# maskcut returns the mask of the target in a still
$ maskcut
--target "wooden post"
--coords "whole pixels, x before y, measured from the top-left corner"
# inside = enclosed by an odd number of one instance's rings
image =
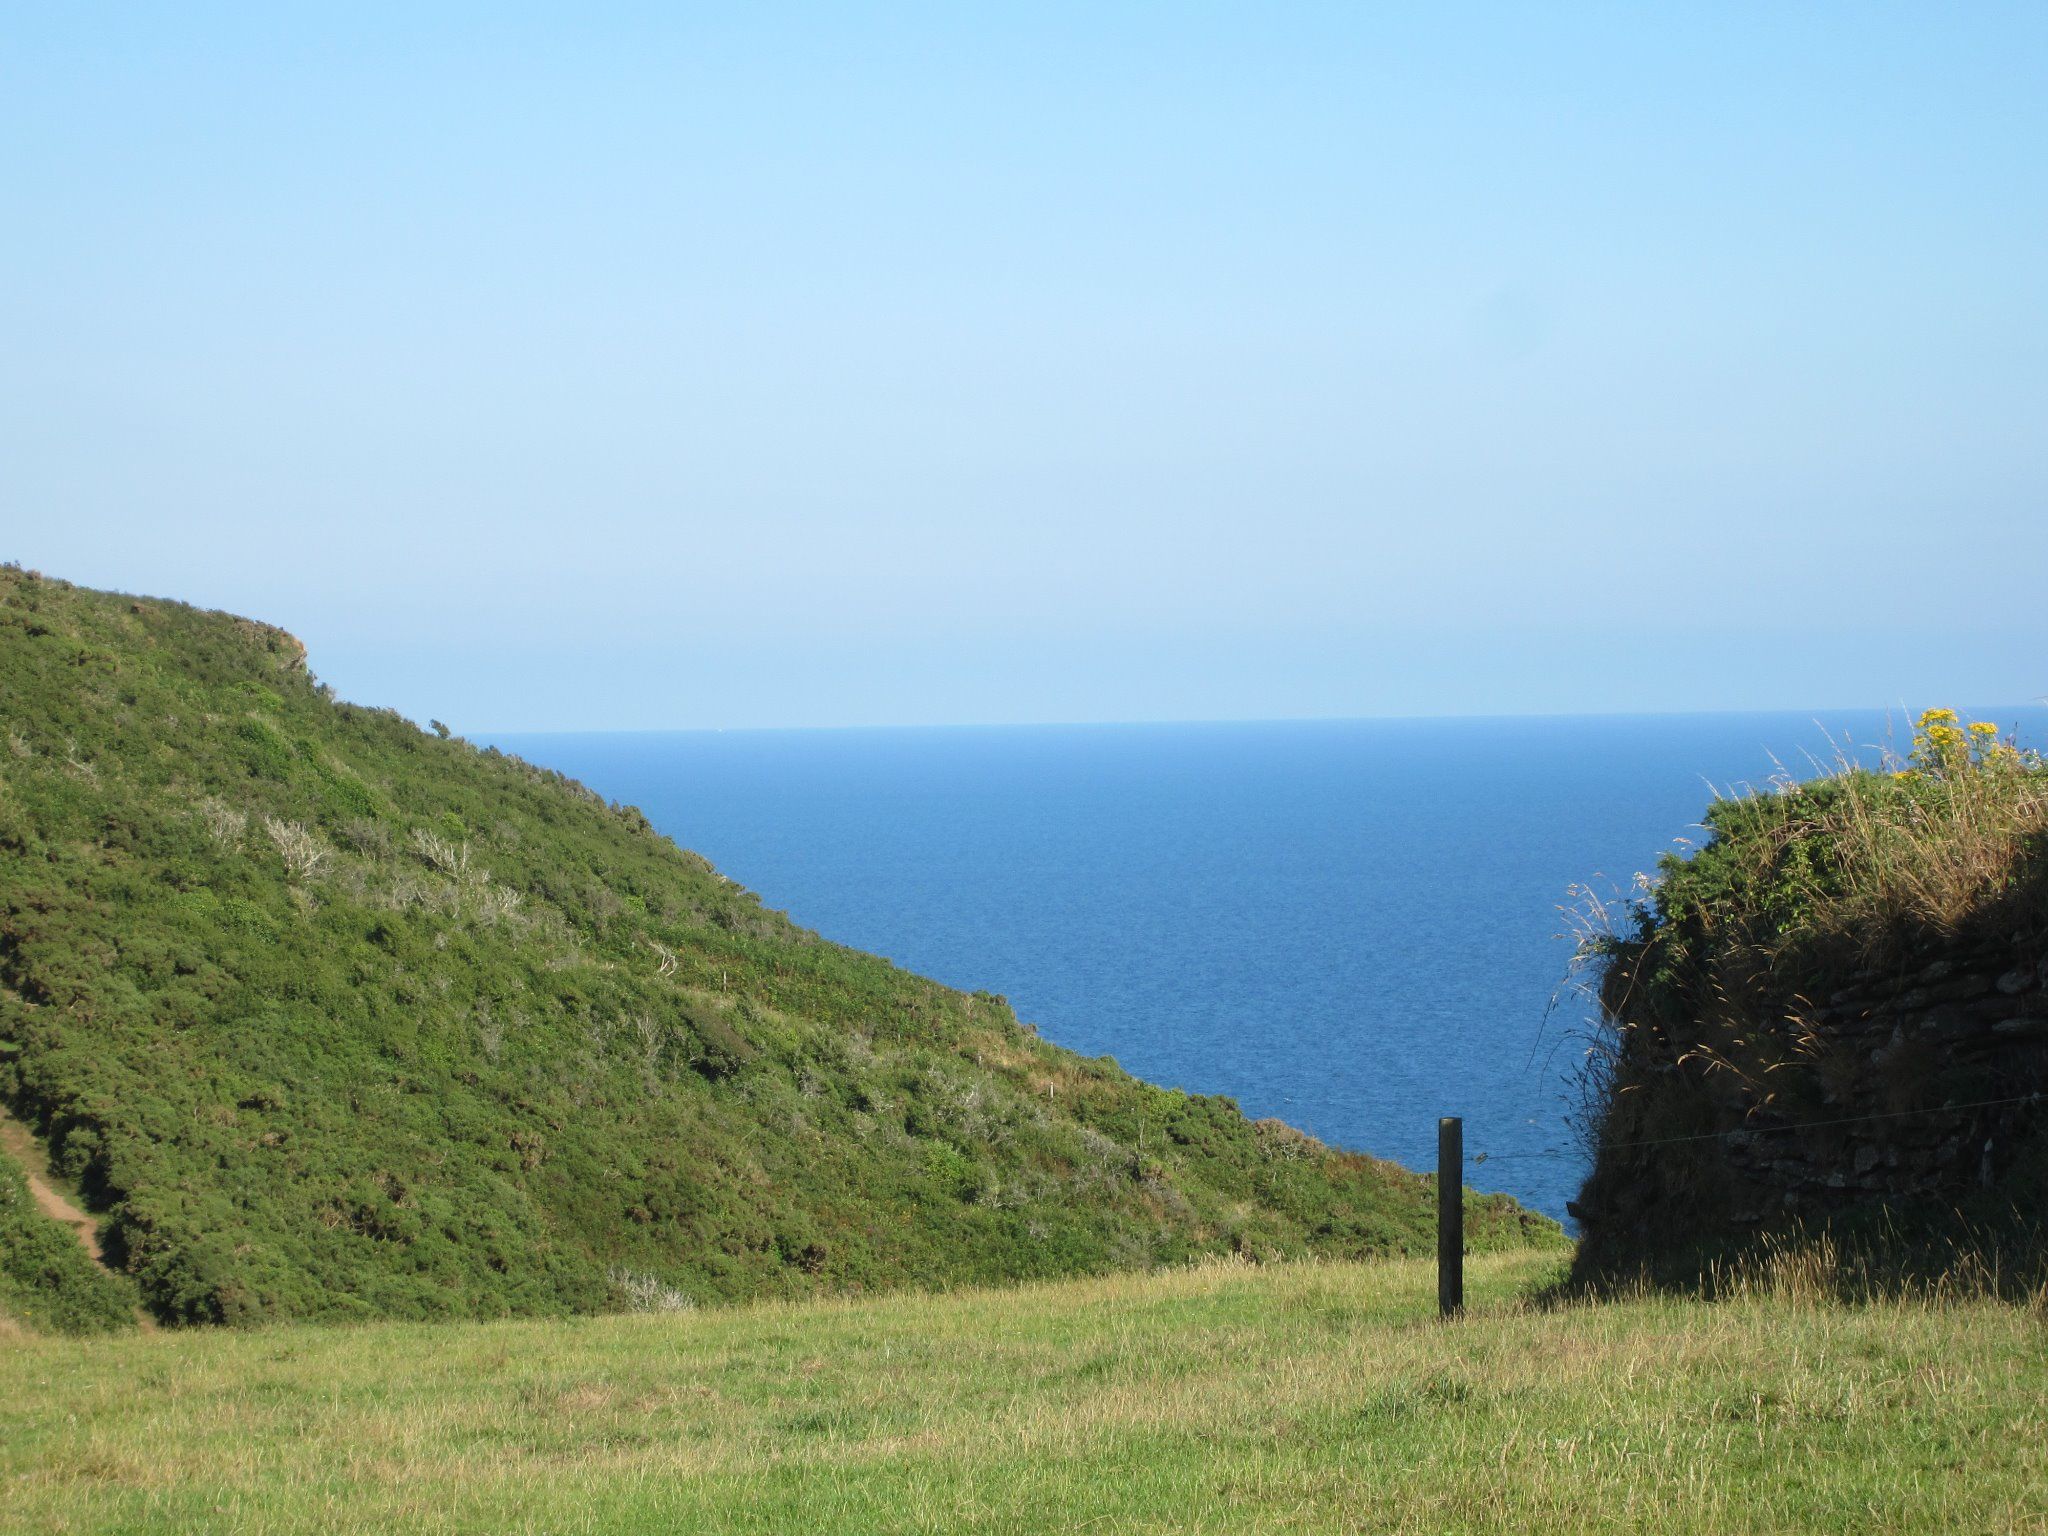
[[[1440,1317],[1455,1317],[1463,1308],[1462,1118],[1444,1117],[1439,1119],[1438,1168],[1438,1294]]]

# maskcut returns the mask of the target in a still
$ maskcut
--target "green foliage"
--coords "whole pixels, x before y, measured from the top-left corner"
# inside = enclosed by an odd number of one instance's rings
[[[37,1210],[20,1168],[5,1152],[0,1152],[0,1318],[9,1318],[41,1330],[79,1334],[110,1331],[133,1325],[135,1297],[132,1288],[104,1271],[90,1259],[71,1230]]]
[[[1656,881],[1619,933],[1595,941],[1604,999],[1616,1019],[1680,1031],[1718,1017],[1751,1017],[1789,1008],[1934,947],[2032,948],[2048,929],[2048,765],[1980,733],[1942,723],[1952,712],[1932,710],[1923,718],[1911,768],[1882,772],[1846,767],[1808,782],[1717,800],[1705,815],[1706,841],[1687,856],[1666,854]]]
[[[1038,1040],[998,998],[961,994],[805,932],[622,809],[557,774],[328,695],[281,630],[169,603],[90,592],[8,568],[0,572],[0,912],[0,1092],[46,1134],[53,1157],[109,1218],[109,1244],[156,1316],[174,1321],[561,1314],[616,1306],[615,1273],[701,1301],[1008,1280],[1174,1263],[1203,1252],[1362,1255],[1428,1247],[1431,1186],[1392,1165],[1253,1128],[1228,1101],[1168,1093]],[[1554,1225],[1499,1200],[1474,1200],[1475,1247],[1557,1240]]]
[[[1626,1014],[1677,1021],[1706,1012],[1734,983],[1764,985],[1779,1002],[1934,943],[2032,941],[2048,928],[2048,764],[2000,737],[1987,721],[1960,726],[1953,711],[1937,708],[1920,716],[1908,765],[1881,772],[1843,763],[1813,780],[1715,801],[1704,820],[1708,838],[1691,856],[1666,855],[1649,895],[1633,909],[1627,931],[1604,945],[1610,1000]]]

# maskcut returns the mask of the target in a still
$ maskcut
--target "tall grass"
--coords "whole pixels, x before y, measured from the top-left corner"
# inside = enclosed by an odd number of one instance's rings
[[[2048,1323],[2048,1250],[2038,1226],[1982,1227],[1959,1221],[1938,1238],[1923,1232],[1799,1224],[1758,1233],[1751,1243],[1703,1255],[1684,1289],[1710,1302],[1757,1301],[1803,1306],[1942,1308],[1994,1303],[2016,1305],[2040,1322]],[[1670,1288],[1671,1272],[1646,1260],[1632,1268],[1615,1265],[1591,1275],[1573,1274],[1536,1298],[1547,1304],[1642,1300]]]
[[[551,1322],[189,1332],[0,1348],[0,1529],[29,1531],[840,1532],[1765,1532],[2039,1531],[2048,1520],[2048,1332],[2023,1308],[1962,1299],[1845,1308],[1790,1271],[1713,1304],[1649,1294],[1606,1305],[1530,1305],[1555,1260],[1524,1254],[1474,1260],[1465,1319],[1439,1324],[1429,1263],[1228,1265],[983,1292]]]
[[[1867,959],[1881,958],[1883,944],[1902,933],[1958,934],[1993,901],[2013,888],[2048,831],[2048,765],[1984,721],[1961,727],[1951,710],[1929,710],[1920,717],[1910,757],[1901,760],[1887,753],[1881,768],[1871,769],[1840,748],[1818,777],[1803,783],[1781,778],[1766,795],[1737,795],[1722,801],[1716,826],[1728,844],[1745,850],[1759,885],[1789,877],[1802,937],[1846,939]]]
[[[1719,793],[1704,818],[1706,841],[1666,856],[1655,877],[1641,876],[1625,900],[1577,887],[1567,915],[1581,969],[1625,1023],[1634,987],[1648,979],[1620,960],[1692,919],[1724,947],[1745,949],[1757,968],[1766,969],[1807,949],[1869,961],[1887,957],[1901,941],[1964,935],[2014,893],[2034,893],[2048,852],[2048,761],[1981,721],[1960,727],[1952,710],[1929,710],[1921,716],[1908,757],[1884,749],[1875,768],[1855,749],[1841,744],[1806,777],[1781,771],[1763,786]]]

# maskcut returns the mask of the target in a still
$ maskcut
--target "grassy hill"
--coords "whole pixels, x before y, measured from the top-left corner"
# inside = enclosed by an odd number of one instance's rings
[[[10,567],[0,570],[0,1098],[43,1137],[53,1166],[103,1218],[104,1249],[153,1315],[168,1322],[549,1314],[1142,1269],[1209,1253],[1354,1256],[1424,1250],[1431,1234],[1431,1182],[1384,1162],[1327,1148],[1277,1122],[1249,1123],[1229,1100],[1158,1089],[1039,1040],[997,996],[959,993],[803,931],[648,825],[557,774],[331,697],[289,634],[245,619],[73,587]],[[1555,1227],[1499,1198],[1471,1198],[1475,1248],[1557,1240]],[[0,1228],[39,1231],[0,1168]],[[106,1310],[80,1291],[64,1307]]]
[[[1510,1532],[2036,1532],[2048,1523],[2048,1313],[1984,1301],[1904,1301],[1854,1308],[1818,1301],[1798,1267],[1716,1305],[1661,1296],[1545,1309],[1522,1299],[1560,1260],[1524,1252],[1475,1261],[1468,1318],[1439,1326],[1428,1262],[1204,1267],[985,1292],[761,1305],[688,1316],[173,1333],[0,1346],[0,1528],[45,1531],[788,1532]]]

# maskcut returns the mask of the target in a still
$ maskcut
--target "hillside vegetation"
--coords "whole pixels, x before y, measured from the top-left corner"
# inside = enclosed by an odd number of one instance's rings
[[[135,1320],[133,1287],[104,1270],[64,1225],[38,1210],[21,1165],[0,1147],[0,1324],[9,1319],[41,1330],[66,1333],[92,1333],[125,1328]]]
[[[1610,1031],[1591,1120],[1598,1161],[1577,1206],[1587,1227],[1586,1263],[1627,1269],[1645,1257],[1731,1236],[1747,1241],[1783,1225],[1842,1225],[1861,1234],[1865,1258],[1935,1269],[1997,1261],[2023,1286],[2042,1266],[2041,1199],[2048,1190],[2048,1096],[2048,1022],[2048,765],[1983,722],[1965,725],[1949,710],[1922,715],[1909,759],[1876,769],[1845,761],[1820,777],[1716,801],[1697,850],[1667,857],[1656,881],[1617,928],[1596,930],[1589,946]]]
[[[289,634],[245,619],[77,588],[10,567],[0,571],[0,1091],[103,1218],[105,1250],[156,1317],[173,1323],[560,1313],[1147,1268],[1204,1253],[1361,1255],[1422,1250],[1430,1241],[1432,1184],[1388,1163],[1328,1148],[1277,1122],[1249,1123],[1229,1100],[1158,1089],[1037,1039],[998,996],[961,994],[801,930],[648,825],[557,774],[330,696]],[[1557,1240],[1555,1226],[1498,1198],[1471,1199],[1475,1247]],[[0,1222],[19,1209],[0,1169]]]
[[[1797,1269],[1715,1305],[1655,1296],[1545,1310],[1521,1299],[1559,1260],[1525,1253],[1474,1261],[1470,1316],[1439,1326],[1428,1262],[1203,1267],[990,1292],[766,1305],[689,1316],[159,1334],[0,1349],[0,1528],[43,1531],[784,1532],[1590,1532],[1745,1533],[2026,1532],[2048,1525],[2048,1325],[2038,1307],[1925,1298],[1862,1308],[1819,1303]]]

